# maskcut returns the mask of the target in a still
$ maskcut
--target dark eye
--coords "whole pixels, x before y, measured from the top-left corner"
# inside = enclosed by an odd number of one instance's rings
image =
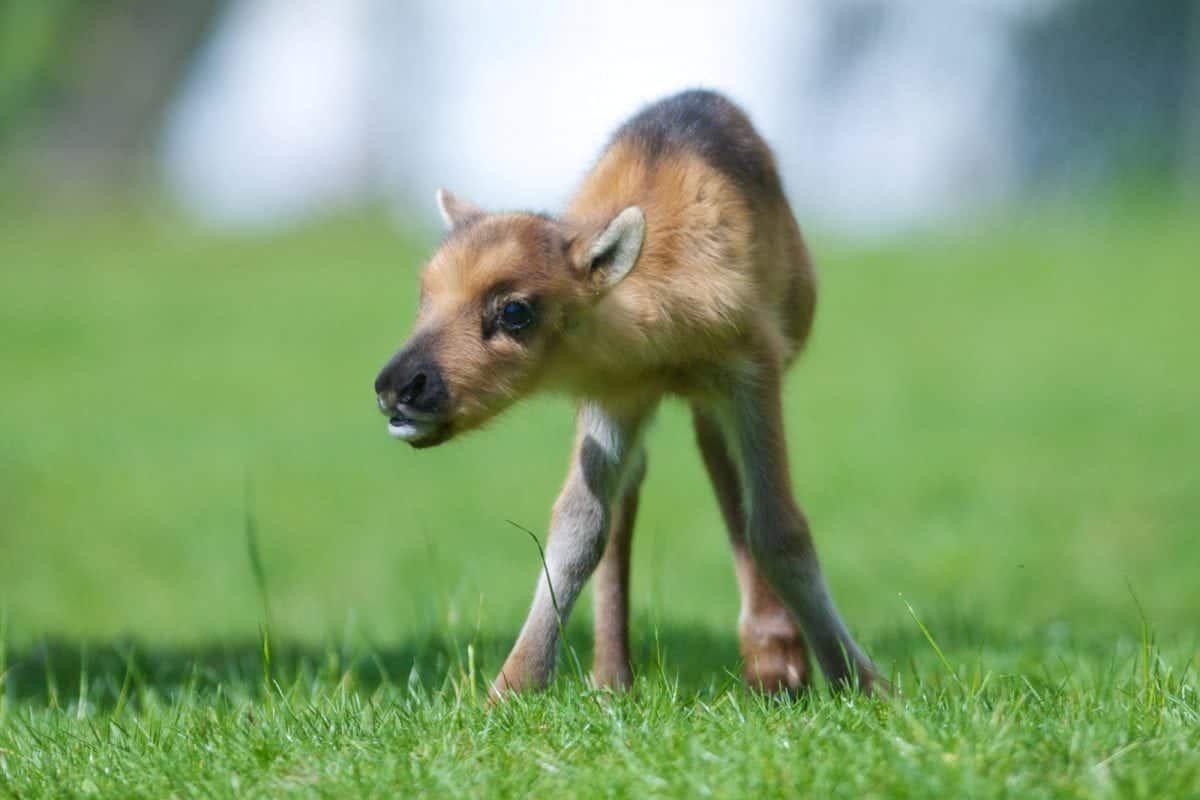
[[[527,327],[533,322],[533,312],[529,304],[523,301],[509,301],[502,308],[499,317],[500,324],[508,331],[518,331]]]

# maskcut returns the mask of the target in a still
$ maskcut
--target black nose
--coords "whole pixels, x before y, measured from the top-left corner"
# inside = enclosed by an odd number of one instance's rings
[[[416,402],[420,397],[427,383],[427,378],[425,372],[417,372],[398,393],[398,401],[403,404],[410,405]]]
[[[442,413],[448,405],[448,394],[438,366],[421,348],[409,347],[397,354],[386,364],[377,377],[374,384],[376,393],[388,405],[402,405],[411,410],[426,413]]]

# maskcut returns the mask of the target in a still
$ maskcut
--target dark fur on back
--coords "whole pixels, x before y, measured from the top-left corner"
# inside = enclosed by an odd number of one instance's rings
[[[745,189],[767,192],[783,192],[770,150],[740,108],[718,93],[707,90],[688,90],[649,105],[619,128],[613,136],[613,143],[623,140],[632,143],[642,151],[650,163],[665,155],[680,151],[692,152]]]

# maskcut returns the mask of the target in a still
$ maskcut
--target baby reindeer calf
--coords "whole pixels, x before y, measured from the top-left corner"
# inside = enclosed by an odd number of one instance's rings
[[[597,572],[594,679],[600,685],[627,687],[632,680],[628,631],[630,545],[646,462],[642,433],[663,395],[682,396],[692,407],[695,434],[730,535],[741,597],[739,636],[747,682],[768,691],[793,691],[809,683],[808,650],[832,683],[870,690],[883,682],[841,621],[822,576],[806,519],[792,496],[781,403],[781,376],[808,336],[815,305],[815,280],[802,238],[786,200],[771,152],[742,111],[717,93],[691,90],[650,105],[619,128],[563,215],[488,213],[441,190],[437,199],[450,233],[422,273],[418,318],[410,341],[384,366],[374,384],[391,435],[416,447],[430,447],[479,426],[534,390],[563,391],[579,398],[574,448],[566,482],[554,506],[544,565],[527,620],[493,687],[494,694],[545,687],[554,667],[560,627],[554,603],[565,618],[593,571]]]

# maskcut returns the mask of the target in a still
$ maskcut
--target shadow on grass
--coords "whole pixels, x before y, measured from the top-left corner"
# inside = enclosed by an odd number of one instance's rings
[[[481,685],[497,671],[516,635],[502,635],[476,634],[460,638],[438,633],[419,635],[391,646],[374,647],[363,642],[322,646],[269,639],[269,662],[261,640],[247,639],[173,647],[135,640],[89,641],[50,639],[9,649],[2,690],[9,703],[40,707],[74,707],[82,696],[95,708],[108,709],[150,694],[167,701],[184,694],[222,693],[232,696],[262,697],[266,675],[284,691],[295,685],[335,687],[340,684],[368,693],[382,686],[419,687],[433,692],[467,679],[473,662],[475,678]],[[695,689],[732,683],[740,665],[736,639],[701,629],[675,628],[654,632],[634,643],[636,668],[679,681],[681,687]],[[584,632],[569,631],[570,648],[560,656],[560,674],[575,675],[590,668],[591,640]]]
[[[494,675],[513,640],[513,635],[474,634],[462,637],[433,632],[380,648],[366,643],[315,645],[270,640],[269,666],[261,639],[167,647],[136,641],[71,641],[50,639],[23,647],[9,647],[2,690],[9,703],[37,707],[70,707],[84,697],[90,706],[102,710],[152,697],[168,702],[180,696],[222,693],[228,696],[262,697],[266,674],[283,692],[294,686],[335,688],[340,685],[366,693],[384,686],[420,688],[436,692],[470,679],[471,669],[480,686]],[[685,693],[715,692],[737,683],[741,665],[733,630],[719,633],[705,627],[639,625],[634,647],[635,672],[672,681]],[[928,624],[939,645],[957,661],[979,662],[987,654],[1030,654],[1034,659],[1051,657],[1054,650],[1093,655],[1111,654],[1111,638],[1079,638],[1048,627],[1017,633],[951,617]],[[872,655],[885,671],[932,661],[932,647],[915,624],[883,632],[868,642]],[[570,676],[588,672],[592,645],[585,626],[570,626],[569,647],[560,658],[560,674]]]

